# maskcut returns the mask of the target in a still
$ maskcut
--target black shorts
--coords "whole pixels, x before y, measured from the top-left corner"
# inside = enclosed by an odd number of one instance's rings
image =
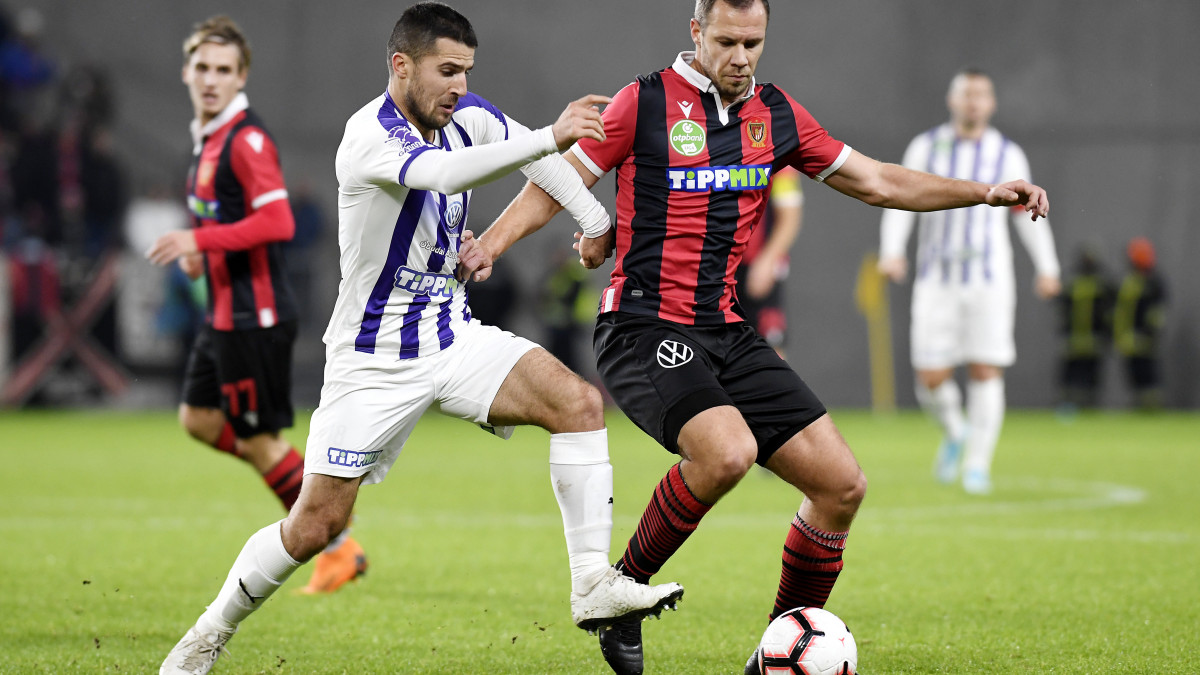
[[[763,465],[779,447],[826,412],[825,407],[799,376],[752,328],[743,322],[718,326],[687,326],[655,318],[610,313],[599,317],[593,339],[598,371],[608,392],[631,420],[671,452],[678,454],[678,435],[684,424],[701,411],[730,404],[740,411],[759,444],[758,463]]]
[[[221,409],[232,426],[238,438],[247,438],[264,433],[273,433],[292,426],[294,415],[291,400],[291,371],[293,347],[298,327],[295,322],[285,322],[269,328],[232,331],[220,331],[206,325],[197,336],[187,363],[183,391],[184,402],[189,406]]]

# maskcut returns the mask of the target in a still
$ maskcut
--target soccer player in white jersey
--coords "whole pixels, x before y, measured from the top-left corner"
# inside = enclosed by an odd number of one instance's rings
[[[508,438],[516,425],[532,424],[550,431],[551,478],[563,517],[572,581],[571,606],[574,623],[589,630],[659,612],[683,595],[679,584],[648,586],[635,583],[610,566],[612,476],[600,393],[534,343],[471,319],[465,285],[455,276],[459,250],[473,239],[464,226],[473,188],[520,168],[578,219],[585,233],[597,236],[609,228],[608,215],[558,152],[582,138],[605,138],[597,106],[609,99],[590,95],[571,103],[554,124],[531,132],[465,88],[477,41],[469,20],[443,3],[422,2],[404,11],[388,42],[390,74],[387,90],[350,117],[336,159],[342,282],[326,336],[327,361],[320,405],[312,417],[302,492],[288,517],[253,534],[237,558],[218,596],[168,655],[161,673],[208,673],[241,621],[258,608],[299,567],[345,527],[361,485],[382,481],[423,412],[432,406]]]
[[[914,221],[919,221],[911,318],[911,360],[916,373],[916,393],[921,406],[941,425],[944,435],[935,463],[935,475],[941,482],[952,483],[961,476],[964,490],[975,495],[991,492],[991,466],[1005,411],[1003,369],[1016,361],[1013,331],[1016,299],[1012,252],[1007,222],[1011,219],[1032,259],[1036,271],[1035,292],[1045,300],[1060,292],[1060,270],[1049,222],[1022,217],[1024,211],[973,207],[922,214],[888,209],[882,217],[879,270],[898,283],[907,276],[906,246]],[[955,178],[997,183],[1030,177],[1028,162],[1021,148],[989,124],[996,105],[993,83],[985,73],[967,68],[954,76],[947,97],[951,120],[918,136],[907,146],[903,166]],[[965,416],[961,393],[953,377],[955,367],[966,363],[968,378]]]

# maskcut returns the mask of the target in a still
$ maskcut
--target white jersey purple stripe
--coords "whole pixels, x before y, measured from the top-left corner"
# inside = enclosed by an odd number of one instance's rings
[[[510,124],[528,133],[487,101],[472,94],[461,97],[450,122],[432,142],[424,139],[385,92],[350,117],[335,161],[339,187],[339,237],[342,278],[337,301],[324,340],[331,347],[348,346],[362,352],[404,359],[433,354],[451,345],[464,324],[470,321],[466,287],[454,278],[461,235],[467,219],[471,190],[451,195],[407,187],[416,157],[428,152],[451,152],[472,146],[502,141],[509,137]]]

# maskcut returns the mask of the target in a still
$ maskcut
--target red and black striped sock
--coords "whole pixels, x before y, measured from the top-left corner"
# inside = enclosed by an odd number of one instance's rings
[[[236,456],[240,457],[236,445],[237,437],[231,424],[226,422],[223,427],[217,440],[212,444],[215,449]]]
[[[299,495],[303,477],[304,463],[303,457],[293,447],[289,447],[288,454],[269,471],[262,476],[264,480],[282,502],[285,509],[290,510],[295,503]]]
[[[812,607],[823,608],[843,567],[842,555],[848,532],[829,533],[808,525],[798,514],[792,522],[783,550],[781,579],[771,619],[791,609],[798,607]]]
[[[618,566],[627,575],[641,583],[646,583],[681,546],[698,525],[702,517],[710,510],[711,506],[698,500],[686,485],[677,464],[671,468],[658,485]]]

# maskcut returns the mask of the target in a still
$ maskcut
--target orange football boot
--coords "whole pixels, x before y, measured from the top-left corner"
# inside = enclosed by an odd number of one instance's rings
[[[345,584],[365,574],[369,564],[363,548],[351,537],[347,537],[339,547],[333,551],[320,553],[316,558],[313,573],[308,584],[298,592],[308,595],[333,592]]]

